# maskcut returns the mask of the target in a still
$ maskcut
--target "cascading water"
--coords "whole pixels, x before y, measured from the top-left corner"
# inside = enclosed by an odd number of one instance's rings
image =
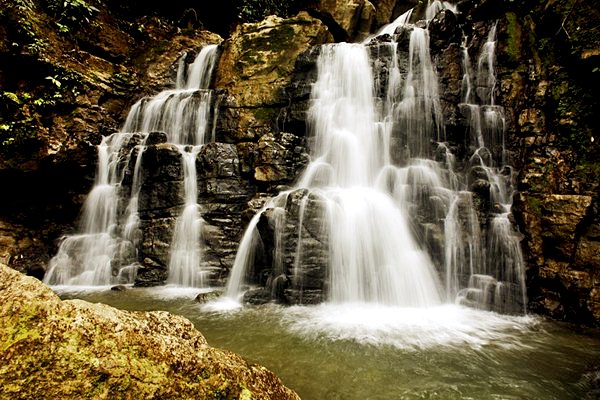
[[[60,246],[57,254],[50,262],[44,281],[51,285],[106,285],[118,283],[133,283],[138,264],[136,250],[140,241],[138,207],[141,162],[148,132],[167,132],[167,142],[174,144],[181,154],[184,174],[185,204],[177,221],[171,249],[168,283],[185,286],[197,286],[202,284],[202,274],[199,270],[200,254],[200,233],[201,221],[197,197],[195,159],[202,145],[214,139],[213,132],[209,130],[211,117],[212,91],[208,89],[216,62],[217,45],[207,45],[200,52],[193,63],[188,67],[181,57],[179,64],[176,89],[164,91],[151,98],[143,98],[133,106],[121,131],[104,138],[98,149],[99,160],[95,185],[84,203],[80,229],[83,233],[65,237]],[[125,171],[132,159],[134,163],[131,193],[123,193],[123,182]]]
[[[503,107],[495,105],[494,91],[496,86],[495,67],[495,47],[496,25],[490,29],[487,40],[483,45],[478,60],[475,96],[473,95],[470,62],[467,49],[463,52],[464,56],[465,74],[463,80],[464,102],[461,107],[466,110],[469,118],[472,142],[476,144],[476,148],[471,159],[471,175],[475,177],[475,186],[482,184],[489,185],[489,202],[493,210],[490,214],[485,242],[478,267],[470,277],[468,287],[457,293],[460,303],[493,308],[497,310],[512,312],[525,310],[526,304],[525,267],[519,242],[519,234],[515,232],[510,219],[513,194],[512,179],[513,170],[507,163],[507,154],[504,141],[505,124]]]
[[[330,303],[364,303],[394,306],[422,307],[457,301],[474,307],[513,312],[524,311],[525,299],[523,263],[517,236],[509,219],[512,190],[503,146],[503,119],[501,107],[494,105],[494,27],[479,57],[477,75],[473,80],[467,49],[465,53],[463,83],[466,108],[471,109],[469,129],[474,138],[473,154],[468,171],[458,171],[452,149],[445,141],[444,122],[439,96],[436,70],[429,53],[429,31],[410,24],[411,10],[378,33],[388,35],[409,32],[410,39],[407,53],[394,42],[373,40],[363,44],[338,44],[322,46],[318,61],[318,77],[311,94],[312,103],[308,113],[312,159],[294,189],[282,193],[266,204],[252,220],[239,248],[226,293],[229,298],[238,298],[243,288],[246,274],[261,268],[255,264],[262,242],[259,224],[262,215],[273,221],[275,213],[287,223],[272,223],[274,247],[269,250],[271,263],[267,285],[274,298],[302,303],[309,283],[320,275],[325,283],[311,287],[322,291]],[[476,172],[489,184],[489,217],[484,222],[475,206],[475,193],[467,190]],[[454,10],[450,4],[437,1],[429,4],[428,12],[434,15],[441,9]],[[320,268],[318,258],[323,252],[326,266]],[[279,286],[289,288],[283,298]],[[294,257],[282,255],[287,247]],[[481,106],[473,102],[477,93]],[[289,231],[290,224],[296,224],[296,230]],[[500,168],[494,167],[493,160],[498,160]]]
[[[200,236],[202,220],[200,216],[199,207],[197,203],[197,189],[195,160],[201,146],[194,146],[188,151],[182,146],[177,146],[182,156],[184,171],[185,205],[182,212],[177,221],[170,252],[168,283],[189,287],[202,286],[204,282],[199,267],[201,254],[200,249]]]
[[[104,138],[98,148],[98,165],[95,185],[89,194],[83,207],[80,225],[82,233],[65,237],[61,244],[57,255],[52,258],[49,264],[49,269],[44,279],[46,283],[57,285],[105,285],[115,281],[113,270],[118,270],[117,278],[124,273],[123,278],[127,279],[133,276],[131,264],[135,259],[131,242],[127,242],[117,235],[118,223],[119,185],[123,179],[124,167],[129,161],[134,151],[139,152],[143,137],[130,133],[117,133]],[[132,150],[130,143],[138,143]]]

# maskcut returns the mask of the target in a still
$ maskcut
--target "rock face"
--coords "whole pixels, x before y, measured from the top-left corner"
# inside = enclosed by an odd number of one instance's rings
[[[133,399],[140,398],[173,399],[191,398],[214,399],[300,399],[295,393],[284,386],[274,374],[261,366],[249,364],[237,355],[208,346],[203,336],[184,318],[164,312],[125,312],[100,304],[93,304],[78,300],[62,301],[48,288],[36,280],[0,264],[0,316],[3,322],[0,328],[0,397],[17,399],[46,398],[76,399],[87,398]]]
[[[593,75],[600,65],[600,58],[594,55],[600,39],[600,12],[589,4],[558,4],[550,9],[544,1],[499,11],[499,51],[500,103],[511,105],[507,109],[507,121],[510,132],[511,149],[518,169],[519,196],[515,200],[515,216],[525,237],[522,243],[528,266],[529,299],[532,310],[558,318],[596,325],[600,324],[600,243],[598,238],[600,166],[598,156],[598,126],[596,113],[598,84]],[[472,18],[480,18],[495,13],[482,3]]]
[[[376,12],[375,6],[369,0],[325,0],[318,2],[316,9],[319,13],[321,18],[328,24],[337,41],[355,39],[366,36],[371,31]],[[385,14],[385,5],[383,11]]]
[[[240,24],[229,39],[225,41],[217,72],[215,88],[224,92],[219,115],[219,124],[217,128],[218,140],[230,142],[255,141],[261,136],[274,128],[273,124],[280,117],[284,118],[283,111],[293,100],[284,89],[292,82],[298,58],[314,46],[331,41],[331,36],[326,26],[320,20],[310,17],[306,12],[301,12],[295,17],[287,19],[272,16],[260,23]]]
[[[100,143],[101,137],[117,131],[132,103],[141,98],[173,84],[176,71],[174,62],[184,51],[197,49],[208,43],[217,43],[222,40],[219,36],[204,30],[178,30],[172,21],[156,17],[129,16],[120,12],[128,7],[106,6],[86,8],[87,2],[28,1],[24,2],[3,2],[0,17],[0,180],[2,186],[15,188],[10,196],[0,196],[0,242],[2,258],[13,267],[34,274],[45,266],[55,252],[57,238],[71,231],[84,198],[91,188],[97,159],[96,145]]]

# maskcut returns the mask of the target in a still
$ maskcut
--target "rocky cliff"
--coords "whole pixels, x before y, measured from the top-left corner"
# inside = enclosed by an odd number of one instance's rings
[[[504,107],[507,141],[518,191],[514,203],[514,221],[523,236],[521,243],[526,259],[530,309],[556,317],[592,324],[600,322],[598,187],[597,77],[600,72],[598,12],[589,1],[525,2],[490,0],[458,2],[458,17],[444,10],[430,25],[432,54],[436,63],[448,143],[458,149],[464,145],[466,117],[459,108],[462,73],[461,48],[464,33],[473,57],[484,41],[491,25],[497,22],[497,101]],[[16,188],[1,199],[0,239],[3,260],[16,268],[41,275],[50,256],[55,253],[57,237],[71,229],[83,197],[90,188],[99,136],[116,130],[129,106],[142,95],[155,93],[174,81],[175,61],[184,50],[196,51],[206,43],[221,43],[220,37],[198,28],[200,23],[182,10],[175,22],[158,15],[141,17],[134,4],[125,12],[111,3],[91,3],[89,8],[55,9],[27,1],[16,1],[2,10],[1,70],[3,155],[0,176],[4,187]],[[214,143],[203,148],[197,160],[199,198],[204,211],[205,265],[213,269],[213,281],[222,283],[230,268],[243,227],[268,196],[291,185],[307,162],[306,120],[311,84],[315,81],[318,44],[360,38],[419,3],[408,1],[351,1],[294,2],[272,9],[282,17],[266,17],[249,3],[240,13],[260,22],[232,25],[233,29],[218,30],[224,35],[214,87],[219,99]],[[178,153],[159,139],[145,152],[140,215],[144,240],[140,284],[160,284],[165,278],[165,266],[173,223],[183,199],[177,188],[183,178]],[[326,244],[315,229],[303,233],[315,254],[314,265],[304,266],[314,282],[313,298],[318,301],[322,273],[318,256]],[[266,217],[259,227],[267,238],[273,221]],[[291,214],[298,211],[301,192],[289,204]],[[267,278],[260,269],[254,278],[259,282]],[[299,237],[290,227],[289,236]]]
[[[528,284],[531,310],[558,318],[596,324],[600,321],[600,244],[598,232],[599,171],[597,98],[600,67],[600,14],[591,1],[569,1],[565,2],[538,2],[514,5],[495,15],[501,24],[499,66],[501,104],[509,105],[510,141],[518,170],[518,194],[515,200],[515,215],[524,238],[522,243],[528,265]]]

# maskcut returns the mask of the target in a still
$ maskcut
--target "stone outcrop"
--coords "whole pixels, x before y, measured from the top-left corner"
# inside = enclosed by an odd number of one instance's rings
[[[330,28],[337,41],[341,41],[355,39],[363,37],[367,35],[371,32],[376,13],[376,7],[368,0],[323,0],[317,3],[316,10],[319,16]],[[386,13],[386,9],[390,8],[388,4],[381,12]]]
[[[218,67],[215,88],[221,91],[223,97],[219,111],[219,123],[217,127],[218,140],[230,142],[255,141],[263,134],[272,130],[279,117],[283,117],[283,110],[293,101],[284,90],[293,80],[296,63],[300,56],[314,46],[331,41],[331,36],[327,28],[321,21],[301,12],[297,16],[287,19],[271,16],[259,23],[240,24],[223,45],[223,50]]]
[[[145,398],[176,399],[190,398],[215,399],[300,399],[293,391],[285,387],[275,375],[262,366],[250,364],[235,354],[208,346],[204,338],[187,319],[164,312],[126,312],[101,304],[94,304],[78,300],[62,301],[48,288],[36,280],[0,264],[0,359],[0,397],[16,399],[71,399],[94,398],[129,399]]]
[[[196,162],[198,197],[203,221],[201,238],[205,239],[201,245],[203,254],[201,266],[204,271],[209,272],[208,280],[212,286],[222,286],[235,257],[237,242],[243,228],[240,224],[241,214],[250,198],[254,195],[255,189],[242,177],[237,148],[234,144],[218,143],[206,144],[199,152]],[[140,233],[142,240],[140,247],[139,261],[141,265],[136,281],[136,286],[153,286],[163,284],[167,277],[167,266],[169,262],[169,251],[177,218],[184,203],[182,162],[180,153],[174,145],[165,143],[156,143],[149,146],[142,155],[141,164],[141,185],[139,201]]]
[[[598,254],[600,254],[600,234],[597,204],[593,204],[593,196],[581,195],[571,195],[522,193],[518,199],[517,204],[521,212],[522,223],[526,228],[526,243],[531,268],[530,294],[533,310],[542,313],[547,313],[558,319],[570,319],[592,324],[600,319],[600,278],[598,268]]]
[[[290,304],[319,304],[327,298],[327,277],[329,244],[328,239],[328,227],[325,221],[327,207],[324,199],[316,193],[312,193],[305,189],[296,189],[281,199],[281,204],[277,204],[278,208],[268,208],[262,212],[257,228],[263,247],[260,255],[256,260],[250,279],[263,288],[251,290],[245,294],[244,301],[255,304],[265,303],[273,299],[280,302]],[[277,248],[276,232],[280,232],[281,247]],[[303,258],[299,262],[298,254]]]
[[[532,310],[562,319],[600,325],[600,250],[598,236],[599,212],[598,208],[599,194],[598,126],[593,116],[598,105],[594,73],[600,66],[600,57],[592,55],[600,40],[600,12],[588,3],[554,2],[550,8],[546,2],[534,2],[509,9],[495,9],[484,2],[471,15],[475,20],[491,15],[499,16],[498,49],[499,101],[506,106],[506,121],[514,164],[519,171],[518,182],[519,195],[515,200],[515,217],[524,236],[522,245],[528,266],[529,303]]]

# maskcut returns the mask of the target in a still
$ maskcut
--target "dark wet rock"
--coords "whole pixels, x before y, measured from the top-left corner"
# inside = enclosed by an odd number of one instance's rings
[[[167,142],[167,134],[164,132],[150,132],[146,140],[146,145],[153,145],[165,143]]]
[[[271,293],[267,290],[263,288],[259,288],[257,289],[251,289],[245,292],[243,298],[243,302],[249,304],[256,305],[260,305],[269,303],[272,299]]]
[[[145,257],[141,265],[138,269],[135,281],[134,286],[139,287],[149,287],[163,285],[168,277],[168,272],[166,265],[148,257]]]
[[[460,44],[462,39],[462,32],[458,24],[457,16],[451,10],[441,10],[429,24],[430,40],[430,45],[433,50],[442,49],[446,47],[451,43]]]
[[[253,280],[265,287],[265,292],[261,296],[287,303],[313,304],[318,298],[325,299],[326,274],[328,263],[328,251],[327,228],[324,218],[325,205],[319,196],[310,193],[304,188],[289,193],[284,208],[273,208],[265,210],[262,214],[257,228],[263,243],[261,254],[253,271]],[[281,248],[276,247],[275,243],[283,243]]]

